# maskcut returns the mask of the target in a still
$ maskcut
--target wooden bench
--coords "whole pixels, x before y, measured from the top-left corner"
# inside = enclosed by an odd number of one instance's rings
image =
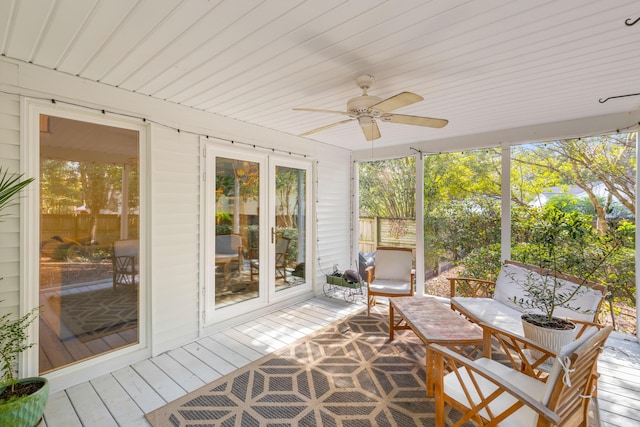
[[[476,323],[484,323],[507,331],[515,335],[524,336],[521,319],[524,309],[514,302],[514,298],[519,299],[524,297],[523,290],[518,283],[522,283],[550,273],[538,267],[524,264],[513,261],[506,261],[501,270],[496,282],[485,280],[458,277],[450,278],[450,302],[451,308],[463,314],[470,320]],[[557,307],[554,316],[566,318],[583,326],[576,329],[576,336],[583,332],[585,328],[591,325],[595,325],[595,321],[606,293],[606,287],[590,282],[581,283],[579,279],[566,275],[557,275],[561,283],[569,289],[584,285],[585,289],[572,302],[572,306],[581,307],[580,311],[565,307]]]

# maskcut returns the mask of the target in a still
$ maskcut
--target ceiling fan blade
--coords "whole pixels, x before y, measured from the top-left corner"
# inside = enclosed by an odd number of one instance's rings
[[[314,129],[301,134],[298,136],[306,136],[315,133],[320,132],[333,127],[352,121],[354,119],[346,119],[348,120],[343,120],[338,122],[323,126],[319,128]]]
[[[424,98],[421,96],[414,93],[408,92],[402,92],[384,100],[383,100],[369,108],[385,112],[389,112],[405,106],[411,105],[411,104],[422,101]]]
[[[304,108],[293,108],[293,110],[298,111],[316,112],[323,113],[337,114],[346,115],[351,115],[347,112],[331,110],[316,109]]]
[[[381,135],[377,123],[373,120],[364,121],[360,120],[360,125],[366,140],[368,141],[372,141],[381,137]]]
[[[392,114],[381,117],[381,119],[386,122],[428,127],[437,128],[442,128],[448,124],[448,120],[442,119],[433,118],[416,116],[396,114]]]

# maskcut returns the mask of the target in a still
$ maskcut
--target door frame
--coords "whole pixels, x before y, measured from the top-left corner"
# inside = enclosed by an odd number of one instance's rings
[[[42,114],[97,124],[134,130],[139,133],[140,224],[139,229],[139,310],[138,343],[69,365],[43,375],[50,380],[52,393],[69,385],[105,374],[116,368],[142,360],[150,356],[151,328],[150,291],[147,279],[150,275],[149,238],[150,234],[149,205],[149,142],[150,134],[148,126],[127,118],[110,117],[79,107],[63,106],[25,97],[21,97],[21,172],[28,176],[34,176],[35,180],[21,206],[21,219],[20,230],[21,234],[20,301],[21,314],[38,307],[40,287],[39,278],[40,206],[40,127],[39,116]],[[38,345],[22,353],[19,363],[19,375],[24,377],[39,375],[39,362]],[[39,343],[39,321],[30,324],[28,334],[32,342]]]
[[[279,165],[301,169],[307,171],[306,184],[306,205],[305,266],[313,265],[312,261],[314,252],[312,243],[314,234],[313,219],[313,177],[314,163],[308,159],[295,160],[260,149],[244,147],[229,146],[229,142],[213,138],[202,138],[201,139],[201,175],[202,188],[200,192],[201,216],[201,251],[200,288],[201,332],[215,325],[243,315],[250,315],[257,311],[306,293],[311,296],[313,288],[313,268],[305,270],[306,282],[293,288],[275,292],[275,255],[270,237],[271,227],[275,227],[275,184],[271,186],[271,181],[274,177],[275,165]],[[215,217],[215,200],[211,195],[215,189],[215,160],[217,156],[260,163],[260,184],[259,253],[261,257],[259,264],[259,294],[257,298],[219,309],[215,308],[215,264],[208,261],[215,258],[215,224],[210,219]]]

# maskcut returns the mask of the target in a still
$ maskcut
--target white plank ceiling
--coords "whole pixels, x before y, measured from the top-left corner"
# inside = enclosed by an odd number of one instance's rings
[[[298,107],[346,111],[346,100],[362,93],[355,83],[357,75],[372,74],[377,79],[369,94],[386,98],[404,90],[420,94],[426,99],[395,112],[448,119],[448,127],[437,129],[381,122],[382,137],[373,143],[380,146],[405,144],[630,111],[640,108],[640,96],[620,98],[600,103],[600,98],[640,92],[640,23],[630,26],[625,21],[640,18],[640,5],[637,0],[309,0],[305,1],[283,0],[1,0],[0,5],[0,55],[157,98],[296,135],[347,118],[339,115],[292,111]],[[356,122],[347,123],[308,137],[355,150],[370,148]]]

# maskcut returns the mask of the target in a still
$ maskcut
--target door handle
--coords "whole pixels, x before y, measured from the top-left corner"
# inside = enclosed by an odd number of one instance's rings
[[[272,244],[275,243],[275,236],[276,234],[275,229],[273,226],[271,229],[271,242]]]

